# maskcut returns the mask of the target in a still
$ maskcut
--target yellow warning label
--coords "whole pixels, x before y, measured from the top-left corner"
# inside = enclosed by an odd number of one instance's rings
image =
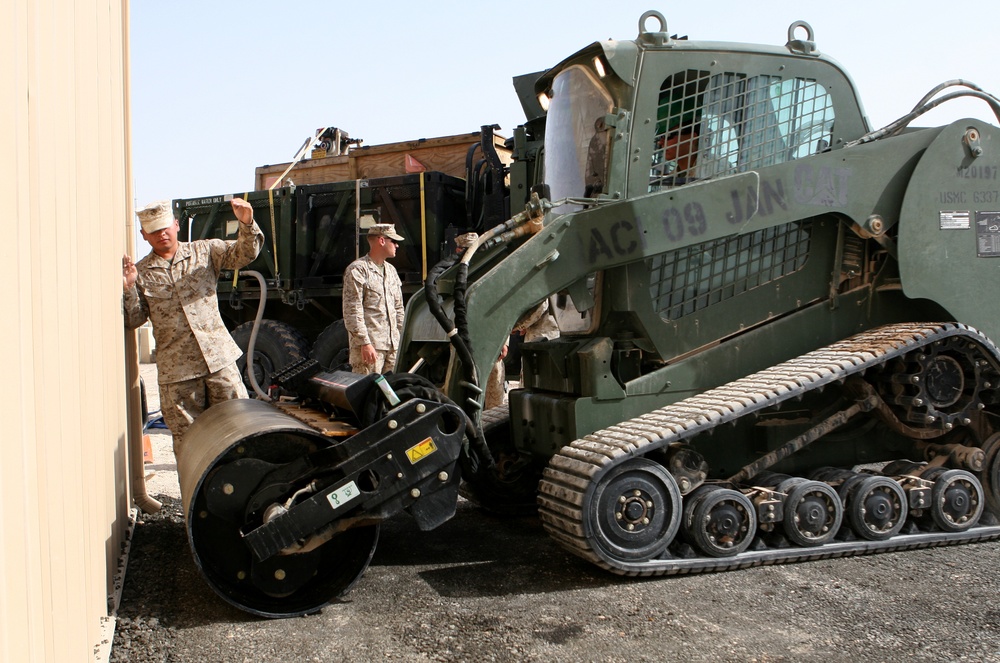
[[[415,464],[420,461],[437,451],[437,447],[433,440],[429,437],[421,442],[406,450],[406,454],[411,464]]]

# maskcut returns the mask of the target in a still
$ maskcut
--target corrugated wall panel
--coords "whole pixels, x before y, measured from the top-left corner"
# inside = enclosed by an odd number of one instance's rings
[[[36,660],[44,638],[40,622],[37,505],[27,494],[27,477],[35,473],[35,420],[32,413],[34,376],[30,352],[32,335],[30,269],[30,229],[21,223],[29,218],[29,194],[25,185],[30,152],[27,132],[29,43],[27,12],[23,2],[17,2],[10,16],[10,22],[2,21],[4,61],[9,64],[1,69],[4,80],[2,102],[3,149],[0,153],[0,199],[10,200],[14,215],[0,220],[7,241],[0,243],[0,268],[5,282],[9,284],[12,301],[8,310],[10,326],[3,326],[4,347],[11,353],[13,372],[9,379],[19,387],[10,391],[9,398],[0,399],[0,417],[9,433],[0,446],[0,504],[4,525],[0,530],[0,565],[6,570],[2,577],[3,590],[0,594],[0,647],[3,660]]]
[[[92,661],[108,614],[108,598],[128,520],[124,337],[120,309],[120,256],[131,240],[127,99],[127,1],[79,0],[75,2],[12,0],[0,29],[0,91],[0,193],[10,212],[0,218],[0,277],[9,289],[0,336],[9,389],[0,403],[0,568],[0,661]]]

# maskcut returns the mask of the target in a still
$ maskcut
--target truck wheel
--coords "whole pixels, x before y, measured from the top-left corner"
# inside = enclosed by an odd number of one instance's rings
[[[325,328],[316,338],[309,356],[314,359],[324,368],[328,370],[335,370],[344,365],[349,363],[349,344],[347,331],[342,320],[337,320]]]
[[[253,365],[256,379],[261,388],[266,390],[270,385],[273,374],[281,370],[292,363],[308,357],[309,345],[305,337],[294,327],[286,323],[265,319],[261,321],[256,340]],[[244,353],[237,361],[237,366],[249,392],[253,394],[252,385],[247,375],[247,358],[246,353],[254,322],[247,322],[232,330],[232,336]]]

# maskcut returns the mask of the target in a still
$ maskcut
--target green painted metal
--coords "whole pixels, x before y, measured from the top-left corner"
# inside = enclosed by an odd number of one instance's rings
[[[941,304],[956,319],[978,328],[993,339],[1000,339],[1000,299],[995,292],[1000,283],[1000,129],[980,120],[961,119],[940,130],[915,167],[903,198],[898,241],[903,290],[909,297],[931,299]]]

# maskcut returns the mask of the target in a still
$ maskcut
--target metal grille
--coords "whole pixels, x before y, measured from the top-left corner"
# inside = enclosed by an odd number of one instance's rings
[[[813,80],[799,78],[791,79],[765,75],[753,76],[733,72],[711,75],[707,71],[687,70],[668,77],[661,86],[650,175],[649,190],[654,191],[666,186],[678,186],[694,179],[706,179],[780,163],[825,151],[830,146],[834,117],[833,101],[825,89]]]
[[[654,308],[665,320],[675,320],[795,272],[805,265],[808,255],[810,234],[807,227],[795,222],[746,234],[705,243],[651,257],[647,261],[650,271],[650,290]]]

